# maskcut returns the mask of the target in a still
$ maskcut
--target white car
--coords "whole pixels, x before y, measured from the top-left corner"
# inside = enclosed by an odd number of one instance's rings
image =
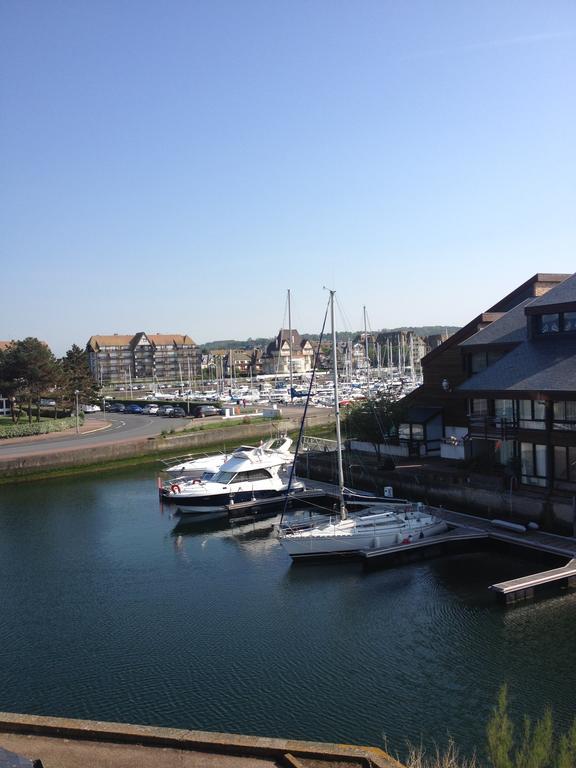
[[[95,404],[84,404],[80,406],[81,410],[85,413],[92,413],[99,412],[101,411],[101,407],[99,405]]]
[[[158,411],[159,406],[156,404],[147,404],[143,406],[142,413],[145,414],[152,415],[156,415]]]

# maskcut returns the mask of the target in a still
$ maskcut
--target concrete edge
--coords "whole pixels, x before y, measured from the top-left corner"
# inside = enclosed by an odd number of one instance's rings
[[[137,725],[18,714],[0,712],[0,733],[16,733],[57,738],[125,744],[137,744],[142,746],[239,755],[261,757],[281,757],[287,753],[297,757],[323,759],[360,760],[369,768],[402,768],[402,765],[379,748],[242,735]]]

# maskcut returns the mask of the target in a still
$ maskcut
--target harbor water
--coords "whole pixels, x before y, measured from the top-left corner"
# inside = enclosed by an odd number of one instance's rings
[[[483,746],[485,725],[501,684],[508,683],[512,715],[538,717],[549,703],[558,726],[567,727],[576,710],[576,594],[568,592],[506,610],[488,590],[489,584],[542,569],[526,558],[502,554],[469,553],[366,574],[357,561],[294,565],[275,539],[276,518],[245,525],[177,526],[170,507],[159,507],[154,469],[149,468],[0,488],[0,710],[27,713],[382,746],[402,756],[407,742],[444,744],[450,735],[469,752]]]

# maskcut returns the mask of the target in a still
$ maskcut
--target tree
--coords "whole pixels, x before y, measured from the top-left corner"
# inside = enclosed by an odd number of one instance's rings
[[[61,370],[58,362],[47,345],[36,338],[29,337],[23,340],[13,342],[4,352],[2,359],[2,377],[7,393],[21,401],[27,402],[29,421],[32,422],[32,402],[37,404],[37,420],[40,420],[40,400],[41,396],[53,391],[61,381]]]
[[[404,409],[400,402],[392,398],[386,393],[376,398],[364,400],[350,406],[344,418],[345,427],[348,436],[372,443],[379,458],[381,444],[397,434],[399,425],[402,419]]]
[[[511,755],[514,743],[513,724],[508,714],[507,687],[505,683],[500,689],[497,703],[488,722],[486,730],[488,755],[490,761],[493,768],[513,768],[514,764]]]
[[[79,400],[83,402],[91,402],[97,398],[99,389],[92,375],[89,365],[87,352],[79,347],[74,343],[61,361],[63,377],[62,386],[62,392],[65,399],[71,403],[74,401],[76,391],[79,391]]]

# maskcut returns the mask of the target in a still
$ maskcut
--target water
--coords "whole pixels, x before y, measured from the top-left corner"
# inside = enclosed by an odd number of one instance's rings
[[[543,568],[522,558],[491,554],[460,555],[366,575],[357,562],[294,566],[273,537],[273,520],[247,526],[189,529],[175,536],[175,520],[159,507],[152,469],[0,488],[0,710],[318,740],[383,745],[401,754],[407,740],[445,743],[448,733],[468,750],[483,744],[485,723],[502,682],[509,682],[513,714],[541,715],[545,703],[553,707],[556,722],[566,728],[575,710],[576,593],[508,609],[498,606],[487,585]]]

